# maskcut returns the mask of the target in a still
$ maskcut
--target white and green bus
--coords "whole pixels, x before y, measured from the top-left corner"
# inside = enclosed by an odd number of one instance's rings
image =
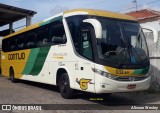
[[[2,75],[10,78],[13,83],[18,79],[26,80],[55,85],[57,85],[63,98],[69,98],[73,95],[73,90],[78,90],[95,93],[102,93],[125,92],[144,90],[148,89],[150,85],[150,81],[151,77],[149,73],[150,67],[147,44],[139,23],[132,17],[122,14],[99,10],[75,9],[77,10],[69,10],[54,16],[16,32],[5,37],[2,42]]]

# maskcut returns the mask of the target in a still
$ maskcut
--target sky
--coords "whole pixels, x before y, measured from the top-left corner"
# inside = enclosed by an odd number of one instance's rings
[[[132,8],[135,6],[132,1],[134,0],[0,0],[0,3],[14,6],[26,9],[32,10],[37,12],[37,13],[32,19],[32,23],[35,23],[49,17],[61,12],[65,10],[72,9],[80,8],[93,9],[97,9],[106,10],[123,13],[131,11],[133,11],[137,8]],[[160,11],[160,0],[137,0],[137,4],[138,6],[141,5],[138,9],[148,8],[153,9]],[[22,25],[20,24],[25,24],[24,21],[26,20],[22,20],[22,21],[17,22],[14,24],[14,28],[15,28]],[[148,3],[150,4],[147,4]],[[129,9],[130,8],[132,9]]]

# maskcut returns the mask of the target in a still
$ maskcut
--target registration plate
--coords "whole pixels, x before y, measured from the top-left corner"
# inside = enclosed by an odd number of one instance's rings
[[[127,87],[127,89],[135,89],[136,88],[136,84],[129,84]]]

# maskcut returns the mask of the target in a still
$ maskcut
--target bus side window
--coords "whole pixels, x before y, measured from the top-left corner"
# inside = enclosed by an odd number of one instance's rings
[[[47,25],[40,27],[38,30],[38,35],[37,42],[37,46],[45,46],[49,44],[49,40],[48,42],[49,38],[49,25]]]
[[[7,46],[5,45],[9,45],[8,39],[3,39],[2,42],[2,51],[5,52],[9,52],[11,48],[9,47],[11,46]]]
[[[36,41],[37,35],[37,30],[33,30],[28,32],[27,31],[26,38],[25,48],[32,48],[37,47]]]
[[[71,21],[69,22],[68,23],[68,24],[72,38],[74,46],[76,51],[79,52],[79,45],[80,47],[79,42],[79,28],[75,26],[73,22]],[[74,21],[76,21],[75,18]]]
[[[66,42],[67,40],[64,29],[63,24],[64,23],[58,21],[51,24],[51,32],[50,41],[52,45],[61,44],[67,43]]]
[[[18,35],[16,41],[17,39],[17,49],[20,50],[24,49],[24,45],[25,39],[24,35]]]
[[[81,35],[80,33],[81,39],[80,43],[81,45],[80,50],[80,54],[87,58],[92,60],[93,58],[93,57],[92,53],[93,55],[92,50],[91,44],[92,46],[91,41],[90,30],[88,29],[84,29],[86,30],[81,30]]]
[[[16,50],[16,44],[15,37],[12,38],[8,40],[9,42],[10,47],[10,51],[12,51]]]

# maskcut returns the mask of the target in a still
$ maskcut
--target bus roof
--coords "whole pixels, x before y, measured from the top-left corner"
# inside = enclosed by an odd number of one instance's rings
[[[85,13],[89,15],[101,16],[106,17],[119,19],[130,20],[136,21],[136,17],[135,19],[134,17],[119,13],[108,11],[102,10],[88,9],[73,9],[75,10],[70,10],[64,11],[64,14],[71,14],[74,13],[74,14],[78,13],[76,14],[81,13]]]
[[[17,35],[26,31],[28,31],[38,27],[46,24],[51,21],[55,19],[56,21],[60,16],[62,17],[64,13],[65,17],[67,14],[67,18],[69,16],[83,14],[90,15],[101,16],[106,17],[119,19],[128,20],[136,21],[137,20],[133,17],[123,14],[113,12],[101,10],[89,9],[73,9],[75,10],[70,10],[64,11],[64,12],[51,17],[46,19],[42,21],[27,27],[20,30],[16,32],[6,36],[3,38],[8,38],[12,36]]]

